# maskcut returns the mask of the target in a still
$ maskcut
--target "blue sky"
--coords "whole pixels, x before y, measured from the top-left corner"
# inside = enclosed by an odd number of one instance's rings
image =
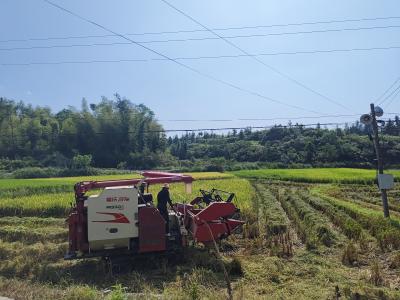
[[[43,49],[15,50],[3,49],[61,45],[127,42],[119,37],[112,37],[58,40],[3,42],[7,40],[74,36],[103,35],[107,32],[63,12],[40,0],[0,0],[0,96],[48,107],[56,111],[68,105],[79,107],[83,96],[91,103],[97,103],[102,96],[112,97],[116,92],[136,103],[143,103],[151,108],[166,129],[271,125],[275,121],[241,121],[236,119],[286,117],[290,119],[317,114],[274,103],[235,89],[203,77],[169,61],[11,66],[1,64],[44,62],[143,59],[159,58],[154,54],[134,44]],[[400,49],[387,50],[265,56],[258,59],[349,108],[345,109],[298,86],[248,57],[215,59],[187,60],[182,62],[202,72],[271,98],[323,114],[351,114],[367,112],[371,101],[376,100],[400,75]],[[221,28],[336,20],[400,16],[399,1],[344,0],[336,1],[297,0],[255,1],[196,1],[168,0],[174,5],[209,27]],[[52,0],[56,3],[122,34],[202,29],[198,25],[176,12],[159,0],[138,1],[72,0],[68,1]],[[251,54],[317,50],[384,47],[400,46],[400,28],[381,29],[256,37],[231,38],[232,42]],[[239,51],[220,40],[150,43],[145,45],[170,57],[185,57],[237,55]],[[350,28],[400,25],[400,18],[387,20],[219,31],[218,34],[229,36]],[[147,41],[213,37],[212,33],[202,32],[155,34],[129,36],[136,41]],[[234,119],[230,122],[199,121],[195,122],[172,122],[173,119]],[[400,94],[386,110],[392,112],[400,112]],[[354,120],[353,117],[318,119],[323,122]],[[313,119],[295,120],[312,123]]]

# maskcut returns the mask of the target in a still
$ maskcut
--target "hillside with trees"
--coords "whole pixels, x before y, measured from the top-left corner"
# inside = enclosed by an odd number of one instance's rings
[[[14,172],[19,169],[34,168],[48,168],[64,170],[62,175],[88,173],[90,168],[144,169],[157,168],[177,170],[225,170],[266,167],[309,167],[313,166],[358,167],[374,167],[374,151],[366,128],[357,122],[348,125],[343,128],[307,128],[299,124],[278,125],[268,130],[252,131],[248,129],[221,134],[203,132],[167,137],[151,109],[142,104],[136,104],[116,94],[114,99],[102,98],[98,104],[90,104],[83,98],[80,110],[70,106],[55,113],[46,107],[36,107],[0,97],[0,169],[2,173]],[[393,120],[389,120],[381,129],[383,136],[383,146],[386,166],[400,166],[400,119],[396,116]]]
[[[375,152],[369,134],[369,130],[359,123],[359,121],[341,128],[309,128],[299,125],[278,125],[268,130],[254,131],[247,129],[238,132],[234,131],[225,135],[209,134],[210,133],[188,134],[181,137],[168,138],[168,147],[173,155],[179,158],[182,165],[191,167],[195,161],[207,161],[220,168],[236,169],[241,168],[274,167],[284,168],[293,167],[356,167],[367,168],[374,167]],[[397,167],[400,163],[400,121],[396,115],[395,121],[389,120],[382,129],[382,145],[386,166]]]

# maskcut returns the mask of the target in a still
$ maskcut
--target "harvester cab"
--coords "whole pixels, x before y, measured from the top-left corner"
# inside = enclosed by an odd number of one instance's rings
[[[165,220],[153,203],[153,196],[148,191],[149,185],[167,183],[184,183],[187,191],[191,192],[191,185],[194,180],[191,176],[171,173],[147,171],[140,173],[145,177],[140,179],[78,182],[75,186],[75,204],[72,208],[68,218],[69,232],[69,249],[64,259],[71,259],[100,256],[107,257],[118,255],[130,255],[153,252],[163,252],[188,246],[190,241],[204,244],[227,237],[238,227],[244,223],[231,217],[237,213],[238,209],[232,202],[234,194],[214,189],[209,192],[201,190],[202,197],[195,198],[190,204],[175,203],[173,210],[169,212],[169,232],[166,232]],[[103,189],[98,195],[85,195],[91,189]],[[221,195],[228,195],[227,200],[223,199]]]

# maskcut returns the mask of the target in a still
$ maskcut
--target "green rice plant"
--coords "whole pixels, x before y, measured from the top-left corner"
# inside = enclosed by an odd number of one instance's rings
[[[325,195],[320,188],[312,188],[312,193],[327,201],[339,209],[343,211],[359,223],[362,227],[366,229],[377,239],[379,244],[382,249],[390,250],[391,249],[400,249],[400,222],[398,218],[394,217],[391,219],[384,218],[381,212],[371,209],[340,199]]]

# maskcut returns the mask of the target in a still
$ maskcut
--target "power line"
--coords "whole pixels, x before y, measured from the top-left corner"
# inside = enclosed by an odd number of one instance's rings
[[[395,94],[396,94],[397,91],[400,90],[400,83],[397,87],[388,94],[387,95],[381,102],[380,104],[382,104],[389,99]]]
[[[338,125],[336,126],[348,124],[351,122],[345,122],[339,123],[335,122],[337,123],[324,123],[304,124],[282,125],[257,126],[237,127],[212,128],[187,129],[176,129],[156,130],[152,131],[152,130],[146,132],[160,133],[167,132],[192,132],[213,131],[222,131],[231,130],[252,129],[262,129],[281,128],[300,127],[321,126],[327,126]]]
[[[155,121],[162,122],[221,122],[246,121],[265,121],[284,120],[291,121],[293,120],[310,119],[333,118],[352,117],[356,116],[357,117],[363,113],[358,113],[356,114],[342,114],[328,115],[310,116],[288,117],[259,118],[246,118],[224,119],[154,119]],[[97,121],[110,120],[114,121],[120,119],[117,117],[112,118],[108,117],[102,117],[100,116],[96,117],[90,114],[90,117],[94,117]],[[74,115],[69,119],[84,119],[85,121],[86,117],[81,115]],[[385,115],[395,115],[400,116],[400,112],[385,112]],[[144,117],[146,116],[144,113],[134,112],[129,115],[134,116],[139,115]]]
[[[297,117],[287,118],[280,117],[274,118],[247,118],[239,119],[237,120],[250,121],[262,121],[281,120],[290,120],[309,119],[329,118],[333,118],[348,117],[358,116],[361,114],[345,114],[343,115],[323,115],[314,117],[308,116]]]
[[[226,43],[238,50],[242,53],[249,56],[252,59],[261,64],[265,67],[269,69],[295,84],[307,90],[312,93],[317,95],[332,103],[338,105],[346,110],[350,109],[342,104],[319,92],[287,74],[272,66],[259,59],[258,57],[252,56],[245,50],[221,35],[206,26],[200,22],[178,8],[170,3],[166,0],[160,0],[170,7],[186,17],[208,31],[216,36],[222,40]]]
[[[289,117],[285,117],[263,118],[250,118],[228,119],[176,119],[164,120],[160,120],[158,121],[181,122],[202,122],[206,121],[211,122],[222,122],[243,121],[267,121],[282,120],[286,120],[290,121],[293,120],[310,119],[331,118],[352,117],[361,115],[359,114],[361,113],[357,114],[353,114],[333,115],[329,115],[311,116]]]
[[[233,127],[213,128],[215,127],[209,128],[181,129],[149,130],[144,130],[143,133],[155,133],[178,132],[193,132],[216,131],[236,130],[253,129],[260,129],[283,128],[292,128],[301,127],[324,126],[336,126],[345,125],[354,122],[348,121],[350,122],[343,122],[319,123],[303,124],[283,125],[279,125],[255,126]],[[53,136],[61,137],[64,136],[76,136],[76,133],[60,133],[58,134],[53,134]],[[14,138],[18,137],[20,138],[29,136],[26,134],[20,134],[12,136]],[[109,133],[103,132],[93,132],[93,134],[98,135],[103,135]],[[11,135],[7,134],[0,134],[0,136],[11,137]],[[127,134],[134,134],[138,132],[128,131]]]
[[[164,122],[223,122],[246,121],[264,121],[285,120],[290,121],[294,120],[311,119],[332,118],[353,117],[357,117],[361,115],[361,113],[357,113],[359,114],[354,114],[332,115],[311,116],[289,117],[285,117],[263,118],[249,118],[227,119],[171,119],[159,120],[157,121]],[[385,112],[386,115],[400,115],[400,113],[389,113]]]
[[[235,27],[215,28],[211,30],[218,31],[241,30],[266,28],[281,27],[300,26],[309,25],[330,24],[339,23],[355,22],[372,21],[391,20],[395,20],[400,19],[399,15],[391,17],[387,17],[364,18],[356,19],[330,20],[323,21],[305,22],[296,23],[276,24],[266,25],[244,26]],[[115,37],[119,35],[107,34],[105,35],[92,35],[70,36],[48,37],[44,37],[21,39],[16,39],[0,40],[0,43],[17,42],[39,41],[60,40],[77,39],[96,38]],[[131,33],[126,33],[123,35],[130,36],[160,35],[169,34],[189,33],[202,32],[206,32],[209,30],[199,29],[192,30],[165,31],[157,32]]]
[[[216,131],[238,130],[255,129],[264,129],[266,130],[276,128],[297,128],[319,126],[341,126],[356,123],[353,121],[346,122],[340,122],[320,123],[302,124],[300,123],[284,125],[278,125],[254,126],[232,127],[227,127],[217,128],[213,127],[209,128],[182,129],[145,130],[143,133],[156,133],[179,132],[193,132]],[[76,136],[76,133],[63,133],[57,134],[52,134],[53,137],[72,136]],[[18,135],[14,135],[13,139],[17,138],[28,137],[27,133],[23,135],[19,133]],[[93,134],[98,135],[103,135],[109,133],[103,132],[93,132]],[[8,134],[0,134],[0,136],[7,137],[12,137]],[[134,134],[138,132],[129,131],[128,134]],[[384,121],[389,121],[388,119]]]
[[[389,108],[389,107],[399,94],[400,92],[400,85],[397,89],[397,91],[393,94],[392,98],[387,104],[385,109]]]
[[[77,18],[93,25],[100,28],[105,31],[118,36],[155,54],[173,62],[178,65],[195,73],[201,76],[238,90],[265,100],[283,105],[289,107],[318,114],[320,114],[319,112],[312,110],[305,109],[302,107],[277,100],[254,91],[243,88],[230,82],[226,81],[205,73],[183,63],[169,57],[155,50],[144,45],[140,44],[133,40],[106,27],[102,25],[75,13],[74,12],[63,7],[48,0],[42,0],[45,2],[56,8],[57,8]]]
[[[400,28],[400,25],[392,25],[388,26],[380,26],[368,27],[348,28],[334,29],[320,30],[304,31],[290,32],[276,33],[258,34],[240,35],[222,36],[223,38],[228,39],[246,38],[263,37],[273,36],[292,35],[302,34],[325,33],[334,32],[351,31],[368,30],[377,29]],[[80,44],[58,45],[35,46],[25,47],[20,47],[0,48],[0,51],[32,50],[37,49],[45,49],[64,48],[81,47],[104,46],[125,45],[129,45],[132,43],[124,42],[112,42],[110,43],[100,43]],[[172,39],[160,40],[140,41],[136,41],[137,43],[142,44],[160,43],[179,42],[196,41],[215,40],[219,40],[219,37],[203,37],[201,38]]]
[[[385,93],[383,93],[377,98],[376,102],[380,101],[397,83],[398,82],[400,81],[400,77],[399,77],[383,92]],[[382,100],[379,104],[379,105],[384,104],[382,103],[386,101],[386,99]]]
[[[343,52],[364,51],[370,51],[393,50],[400,49],[400,46],[391,46],[387,47],[360,48],[340,49],[314,50],[306,51],[284,52],[261,53],[246,55],[242,54],[234,55],[203,56],[191,57],[179,57],[171,58],[174,60],[199,60],[218,59],[222,59],[239,58],[251,56],[268,56],[291,55],[295,55],[310,54]],[[0,66],[10,67],[11,66],[22,66],[45,65],[52,65],[75,64],[83,64],[106,63],[123,63],[127,62],[131,63],[138,62],[164,61],[168,61],[170,59],[158,58],[152,58],[150,59],[129,59],[107,60],[90,60],[68,61],[42,62],[14,63],[0,63]]]

